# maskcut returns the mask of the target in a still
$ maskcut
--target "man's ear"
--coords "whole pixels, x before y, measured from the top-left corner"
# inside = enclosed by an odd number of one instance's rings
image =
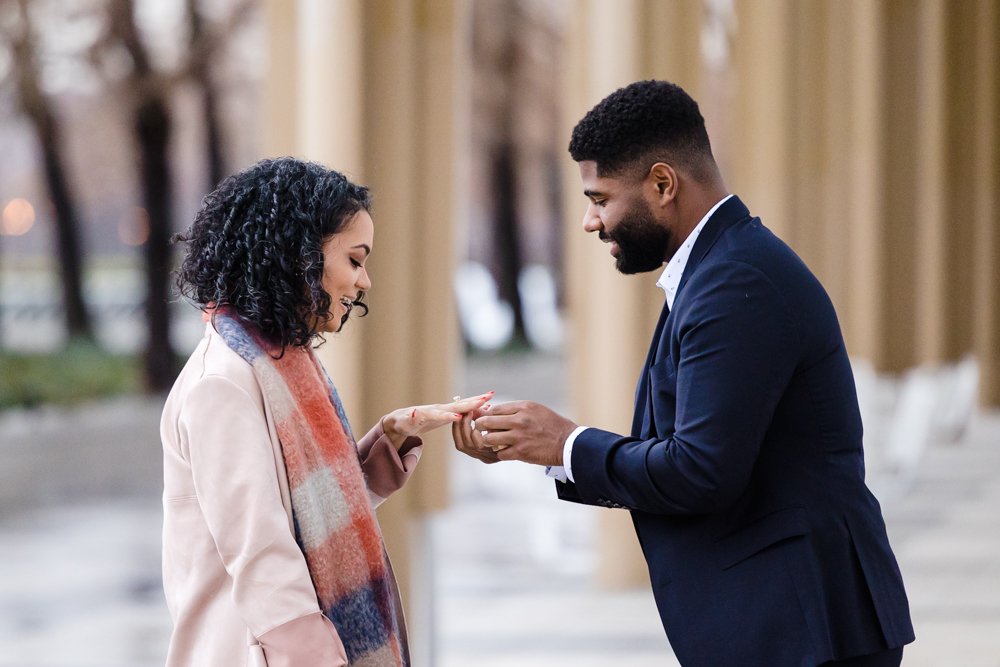
[[[676,196],[679,183],[676,170],[669,164],[662,162],[657,162],[650,167],[647,178],[655,190],[655,194],[660,204],[663,205],[670,203]]]

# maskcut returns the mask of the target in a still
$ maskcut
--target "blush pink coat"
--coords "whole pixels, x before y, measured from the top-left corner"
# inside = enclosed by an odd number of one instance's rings
[[[166,401],[161,421],[164,467],[163,581],[167,604],[174,623],[166,667],[334,667],[347,664],[345,650],[331,622],[321,613],[303,553],[295,541],[287,476],[270,410],[249,364],[236,354],[210,326],[179,376]],[[420,439],[410,437],[398,452],[378,425],[358,441],[359,457],[374,505],[402,486],[420,459]]]

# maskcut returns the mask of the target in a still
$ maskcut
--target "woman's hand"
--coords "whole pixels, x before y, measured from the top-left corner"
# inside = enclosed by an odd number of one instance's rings
[[[384,416],[381,421],[383,431],[398,449],[407,437],[419,436],[442,426],[454,424],[461,421],[464,415],[478,412],[495,393],[491,391],[485,394],[467,398],[456,398],[450,403],[413,406],[396,410]]]

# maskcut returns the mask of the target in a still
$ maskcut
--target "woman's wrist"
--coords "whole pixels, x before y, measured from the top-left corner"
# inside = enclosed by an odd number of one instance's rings
[[[405,443],[407,439],[404,434],[398,428],[398,416],[391,413],[382,417],[380,423],[383,434],[389,441],[395,449],[399,450],[401,446]]]

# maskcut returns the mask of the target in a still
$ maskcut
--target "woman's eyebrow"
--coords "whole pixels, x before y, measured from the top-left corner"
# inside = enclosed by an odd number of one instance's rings
[[[364,250],[366,256],[370,254],[371,253],[371,249],[369,245],[361,243],[363,244],[361,244],[356,245],[351,248],[354,249],[360,248]]]

